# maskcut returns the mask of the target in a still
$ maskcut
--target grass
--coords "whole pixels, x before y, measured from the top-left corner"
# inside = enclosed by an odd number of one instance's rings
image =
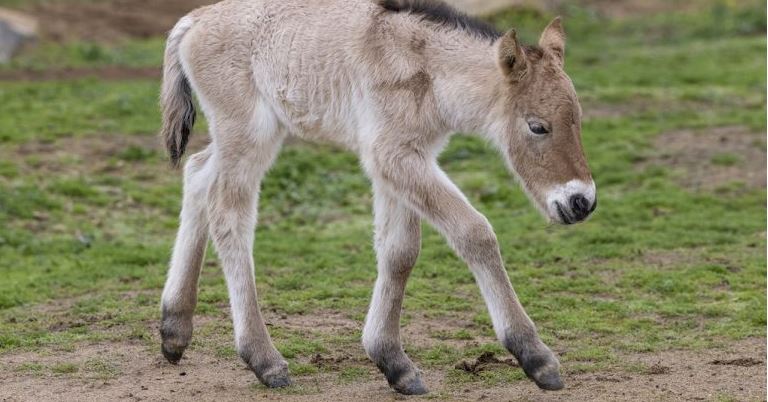
[[[76,364],[70,363],[60,363],[51,367],[50,369],[53,373],[58,374],[73,374],[78,372],[79,368]]]
[[[37,71],[49,70],[53,65],[57,69],[113,66],[117,65],[125,68],[156,67],[162,63],[162,57],[165,42],[163,38],[150,38],[152,39],[126,41],[113,45],[94,42],[75,41],[62,44],[45,40],[36,46],[27,50],[7,64],[0,65],[0,71],[10,71],[16,69],[23,69]]]
[[[737,164],[740,162],[741,158],[737,155],[730,153],[720,153],[713,156],[711,160],[712,164],[723,166],[732,166]]]
[[[569,350],[563,357],[564,371],[581,372],[616,367],[620,354],[670,349],[711,347],[735,339],[766,335],[765,190],[744,188],[710,192],[681,188],[665,166],[638,167],[654,150],[651,142],[657,134],[684,128],[702,130],[717,126],[738,125],[765,132],[765,20],[762,5],[721,3],[693,12],[615,21],[574,8],[565,16],[569,36],[567,66],[587,111],[605,110],[584,121],[584,145],[600,191],[600,208],[590,222],[573,227],[547,227],[511,179],[499,157],[480,140],[462,135],[453,139],[441,158],[442,165],[495,227],[513,285],[544,337],[556,350]],[[169,170],[152,138],[158,127],[156,80],[112,81],[91,80],[0,83],[0,271],[0,354],[70,350],[82,342],[136,341],[156,346],[157,306],[176,225],[180,196],[180,173]],[[361,324],[375,278],[369,185],[352,154],[328,147],[298,144],[287,147],[264,183],[255,251],[257,285],[263,310],[274,316],[301,316],[333,312]],[[425,332],[431,346],[405,346],[421,367],[445,371],[455,383],[480,382],[491,385],[523,379],[520,369],[506,368],[474,376],[451,369],[457,362],[489,350],[503,355],[502,347],[488,340],[493,336],[489,318],[470,273],[435,231],[425,226],[422,253],[407,289],[404,322],[416,326],[421,320],[459,317],[466,327]],[[131,67],[160,65],[160,39],[111,46],[71,43],[52,51],[44,44],[5,69],[118,65]],[[212,249],[201,279],[198,314],[210,321],[197,328],[192,348],[234,360],[225,284]],[[275,321],[270,333],[296,375],[314,375],[318,369],[307,361],[316,354],[360,353],[359,330],[292,330]],[[491,19],[501,26],[519,26],[524,38],[533,39],[551,16],[513,10]],[[24,366],[22,371],[114,377],[119,369],[93,360],[82,365]],[[342,384],[374,377],[370,367],[352,360],[332,370]],[[723,152],[710,161],[716,166],[739,166],[739,156]],[[203,138],[204,124],[195,135]]]
[[[20,143],[34,139],[51,141],[62,137],[105,134],[118,132],[124,134],[148,134],[156,130],[159,115],[157,101],[158,83],[150,81],[130,81],[106,82],[93,79],[84,79],[75,81],[30,83],[26,82],[4,83],[0,88],[0,99],[5,111],[0,118],[0,127],[4,127],[0,135],[0,142]]]

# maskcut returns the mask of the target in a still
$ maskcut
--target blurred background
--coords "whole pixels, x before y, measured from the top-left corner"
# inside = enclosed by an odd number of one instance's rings
[[[555,396],[540,394],[494,339],[489,318],[471,275],[436,232],[425,226],[422,254],[408,286],[402,330],[405,344],[437,399],[508,400],[511,396],[581,400],[764,400],[766,307],[766,13],[764,1],[740,0],[663,1],[659,0],[450,0],[453,4],[504,29],[514,27],[531,44],[554,15],[562,15],[568,36],[566,66],[583,104],[583,142],[600,194],[600,208],[588,222],[571,227],[547,226],[512,180],[497,153],[475,137],[456,136],[439,159],[443,167],[496,229],[511,280],[544,339],[560,356],[568,388]],[[169,168],[158,138],[158,92],[165,33],[186,13],[209,0],[0,0],[0,368],[0,397],[15,400],[182,399],[229,400],[282,398],[292,400],[394,398],[360,346],[360,330],[375,276],[369,186],[354,155],[329,146],[290,142],[264,183],[255,249],[257,290],[276,345],[290,363],[297,385],[283,392],[263,389],[234,353],[226,289],[214,251],[210,249],[202,273],[194,343],[179,367],[168,366],[159,355],[158,305],[180,209],[181,172]],[[206,144],[206,123],[196,125],[191,152]]]

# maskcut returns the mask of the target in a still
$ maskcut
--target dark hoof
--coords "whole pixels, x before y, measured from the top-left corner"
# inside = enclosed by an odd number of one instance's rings
[[[559,363],[552,353],[547,349],[548,354],[531,356],[521,361],[521,365],[526,375],[535,382],[538,387],[544,390],[548,390],[553,391],[563,389],[564,385],[559,372]]]
[[[412,377],[404,382],[397,384],[392,385],[392,388],[399,393],[405,395],[423,395],[428,393],[429,391],[421,379],[418,375]]]
[[[262,378],[259,379],[263,384],[269,388],[283,388],[292,385],[292,382],[289,376],[285,375],[283,376],[278,375]]]
[[[377,343],[373,341],[367,342],[364,339],[364,346],[369,356],[385,377],[391,388],[397,392],[404,395],[420,395],[427,394],[429,391],[420,378],[420,372],[404,352],[399,343]]]
[[[541,372],[535,377],[531,377],[539,388],[550,391],[555,391],[563,389],[565,386],[562,380],[558,371],[549,371],[547,372]]]
[[[183,348],[179,349],[172,349],[167,347],[164,343],[161,347],[162,352],[165,358],[172,364],[178,364],[182,357],[184,350]]]
[[[180,313],[169,313],[165,307],[162,311],[162,319],[160,327],[160,333],[162,342],[161,349],[164,356],[170,363],[177,364],[180,360],[192,336],[192,326],[191,315],[184,315]]]
[[[530,329],[527,331],[516,330],[515,332],[508,330],[506,338],[503,342],[506,347],[517,359],[526,375],[535,382],[540,389],[553,391],[563,389],[564,385],[560,375],[560,365],[558,360],[552,351],[539,339],[534,330]]]
[[[276,363],[252,365],[248,363],[249,368],[252,370],[262,384],[270,388],[281,388],[289,386],[292,384],[289,374],[287,361],[281,360]]]

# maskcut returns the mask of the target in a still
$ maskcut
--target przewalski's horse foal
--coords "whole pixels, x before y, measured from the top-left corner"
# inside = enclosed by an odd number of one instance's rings
[[[567,225],[584,219],[595,209],[595,189],[580,143],[581,110],[572,83],[563,70],[564,35],[559,18],[548,24],[536,47],[520,45],[514,30],[503,34],[436,1],[312,0],[229,0],[194,11],[180,20],[168,37],[162,93],[163,134],[174,165],[180,162],[194,119],[193,90],[210,124],[211,145],[190,158],[185,167],[184,194],[180,227],[162,300],[162,352],[171,363],[178,362],[190,341],[199,274],[209,234],[221,259],[231,300],[237,352],[265,385],[276,388],[290,384],[286,362],[273,345],[257,304],[252,249],[260,183],[287,136],[335,142],[357,153],[373,185],[378,276],[363,333],[363,347],[396,391],[406,394],[427,393],[418,370],[403,350],[399,334],[399,320],[405,285],[420,250],[420,221],[424,219],[438,230],[472,271],[487,305],[498,339],[519,361],[526,374],[545,390],[562,389],[558,360],[540,338],[510,284],[491,225],[467,200],[435,162],[452,132],[478,133],[495,144],[535,205],[550,220]]]

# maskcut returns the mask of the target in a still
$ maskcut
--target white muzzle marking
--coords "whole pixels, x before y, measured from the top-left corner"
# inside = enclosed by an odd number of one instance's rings
[[[596,198],[596,187],[594,181],[586,182],[579,180],[572,180],[564,184],[557,185],[548,190],[546,194],[546,210],[550,218],[555,221],[563,221],[558,210],[558,206],[569,214],[572,213],[571,209],[571,198],[576,195],[581,194],[588,202],[590,206],[594,205]]]

